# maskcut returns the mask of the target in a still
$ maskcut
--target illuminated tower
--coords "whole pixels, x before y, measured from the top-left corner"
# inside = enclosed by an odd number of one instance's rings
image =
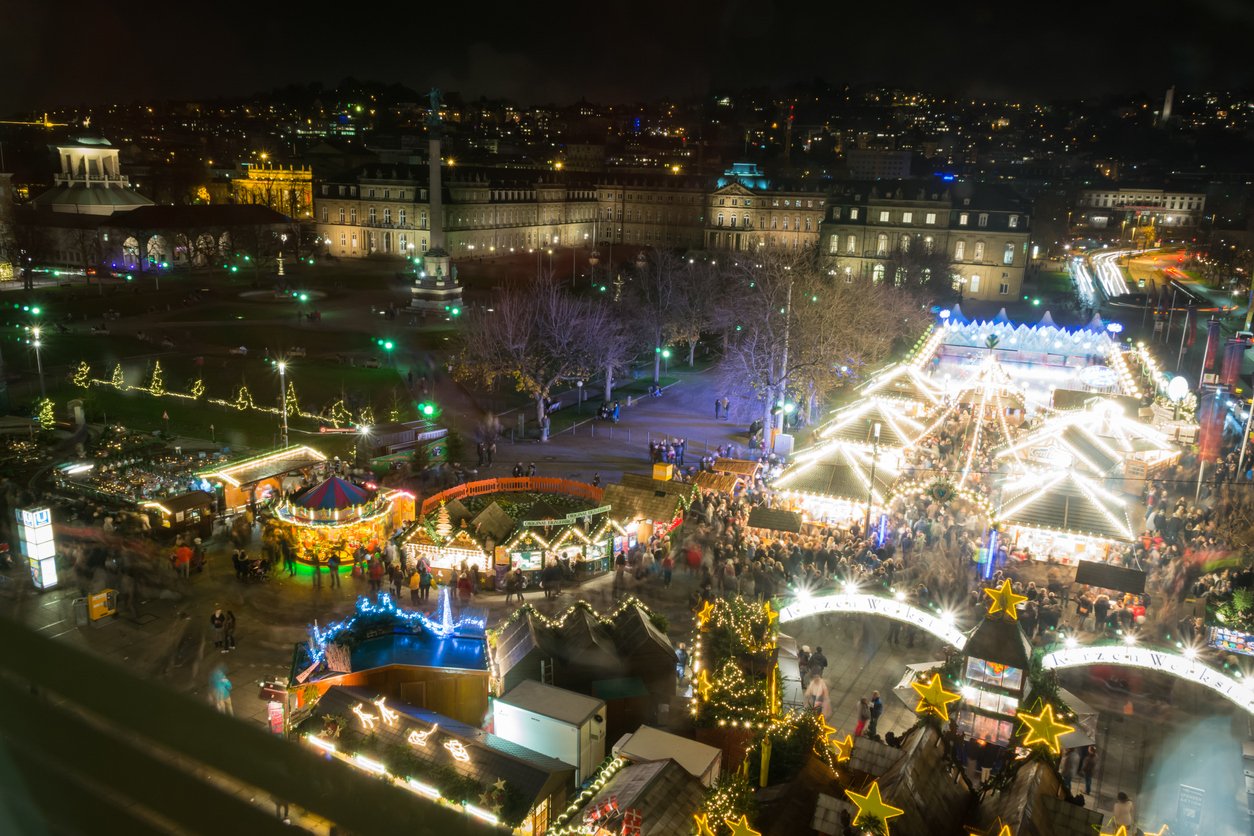
[[[457,280],[457,271],[445,246],[442,203],[441,154],[443,123],[440,114],[440,90],[432,89],[429,94],[430,109],[427,121],[429,133],[429,200],[431,224],[431,246],[423,255],[419,276],[411,289],[411,307],[428,311],[446,311],[455,316],[461,308],[461,288]]]

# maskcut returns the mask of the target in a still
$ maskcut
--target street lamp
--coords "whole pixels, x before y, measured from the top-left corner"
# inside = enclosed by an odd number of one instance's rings
[[[280,360],[277,365],[280,377],[280,406],[282,421],[281,446],[285,448],[288,446],[288,419],[286,407],[286,390],[285,375],[286,363]]]
[[[868,483],[868,494],[866,511],[863,534],[864,539],[869,537],[869,529],[874,489],[874,481],[879,449],[881,430],[881,422],[875,422],[873,428],[874,441],[873,444],[873,454]]]
[[[584,384],[584,380],[576,380],[577,392],[577,410],[580,415],[582,412],[582,403],[583,397],[582,393]]]
[[[35,351],[40,388],[41,398],[46,398],[45,383],[42,367],[40,350],[42,345],[41,340],[41,328],[38,326],[33,326],[32,331],[34,338],[33,344]]]

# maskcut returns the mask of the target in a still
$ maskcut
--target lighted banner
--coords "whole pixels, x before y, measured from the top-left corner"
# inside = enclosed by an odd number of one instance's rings
[[[1055,669],[1104,664],[1143,668],[1163,672],[1210,688],[1248,712],[1254,713],[1254,689],[1233,678],[1222,673],[1199,661],[1169,652],[1136,646],[1108,645],[1104,646],[1066,648],[1045,655],[1041,663],[1045,669]]]
[[[827,596],[798,599],[780,611],[779,618],[781,624],[809,616],[826,613],[878,615],[909,624],[927,632],[959,650],[965,645],[966,637],[956,626],[952,617],[940,617],[905,602],[868,594],[845,593]]]

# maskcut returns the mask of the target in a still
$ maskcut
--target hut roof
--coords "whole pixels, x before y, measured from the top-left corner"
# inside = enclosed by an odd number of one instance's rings
[[[516,521],[498,502],[494,501],[475,517],[471,523],[471,529],[481,538],[491,538],[498,544],[504,542],[517,525]]]
[[[756,476],[761,467],[760,461],[725,458],[716,458],[713,463],[713,470],[718,473],[726,473],[752,479]]]
[[[728,494],[733,493],[737,485],[742,482],[742,478],[732,474],[726,474],[703,471],[695,476],[693,483],[698,489],[715,491]]]
[[[1131,541],[1133,536],[1124,501],[1111,493],[1095,481],[1069,468],[1062,468],[1051,471],[1032,469],[1004,487],[1003,502],[998,516],[1001,521],[1025,527],[1056,530],[1123,542]]]
[[[603,502],[613,507],[610,513],[615,520],[645,520],[669,523],[681,514],[684,508],[684,497],[659,490],[647,490],[621,485],[612,484],[605,487]]]

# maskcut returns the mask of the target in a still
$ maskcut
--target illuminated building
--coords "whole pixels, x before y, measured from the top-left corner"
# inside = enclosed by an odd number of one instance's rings
[[[313,184],[311,168],[304,166],[286,166],[264,163],[247,165],[245,177],[231,179],[231,198],[237,204],[263,205],[299,222],[313,217]]]
[[[939,181],[887,181],[852,186],[831,196],[822,226],[820,251],[833,274],[847,281],[950,282],[967,298],[987,300],[1018,300],[1028,260],[1030,218],[1025,204],[1006,188]]]
[[[819,228],[824,216],[826,201],[826,189],[801,183],[779,181],[766,177],[754,163],[736,163],[716,181],[716,188],[708,195],[705,236],[707,249],[749,252],[775,248],[797,251],[818,246]]]

